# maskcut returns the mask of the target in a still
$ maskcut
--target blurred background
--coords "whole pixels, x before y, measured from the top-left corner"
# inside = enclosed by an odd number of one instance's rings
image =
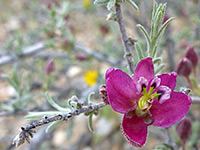
[[[105,83],[104,78],[106,70],[111,67],[119,68],[127,72],[127,64],[123,57],[124,53],[117,23],[113,21],[107,21],[106,19],[108,12],[105,5],[94,5],[94,0],[22,0],[18,1],[6,0],[0,0],[0,111],[0,149],[5,150],[41,150],[45,149],[52,150],[100,150],[104,149],[121,150],[137,150],[137,148],[131,147],[123,137],[120,130],[120,124],[122,116],[116,113],[108,106],[103,108],[93,119],[95,134],[91,133],[88,128],[88,117],[83,115],[74,118],[67,122],[63,122],[51,130],[47,133],[45,132],[46,126],[39,127],[29,146],[27,143],[17,148],[11,144],[14,137],[18,132],[20,127],[27,123],[32,122],[23,118],[30,112],[51,111],[55,110],[47,101],[44,95],[45,91],[49,91],[49,94],[55,99],[56,103],[67,108],[67,101],[71,96],[76,95],[80,100],[84,101],[91,92],[95,92],[94,102],[98,103],[101,102],[99,97],[98,90],[100,85]],[[184,57],[185,51],[189,46],[193,46],[198,54],[200,54],[200,2],[196,0],[157,0],[158,3],[167,3],[167,9],[165,19],[172,17],[176,17],[168,26],[159,46],[159,56],[163,58],[165,65],[163,73],[174,71],[179,60]],[[151,15],[153,7],[153,0],[134,0],[140,10],[137,11],[127,3],[122,2],[122,12],[128,35],[137,40],[141,45],[143,49],[147,48],[143,34],[135,25],[142,24],[150,33],[151,19]],[[187,142],[187,149],[196,150],[200,149],[200,105],[193,103],[187,116],[192,119],[192,134]],[[153,149],[168,140],[167,130],[150,126],[148,139],[146,145],[142,150],[146,150]],[[172,137],[179,149],[181,142],[176,132],[176,125],[169,129]],[[179,76],[176,89],[178,90],[182,87],[189,87],[186,78]],[[197,90],[194,96],[200,96]],[[132,52],[136,55],[133,45]]]

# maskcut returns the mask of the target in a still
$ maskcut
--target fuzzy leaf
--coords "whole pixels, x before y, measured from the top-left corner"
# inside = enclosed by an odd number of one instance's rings
[[[135,2],[132,0],[127,0],[128,3],[132,6],[138,11],[139,11],[139,9]]]
[[[114,5],[115,7],[116,0],[109,0],[108,5],[107,3],[107,8],[109,11],[113,11]]]
[[[153,61],[154,64],[158,63],[163,59],[160,57],[156,57],[158,58],[154,58]]]
[[[110,12],[107,16],[106,20],[111,21],[109,20],[115,21],[116,21],[117,16],[116,18],[116,13]]]
[[[16,83],[15,83],[13,79],[6,75],[2,75],[2,77],[14,88],[17,92],[19,89],[19,88]]]
[[[165,65],[164,64],[160,64],[160,65],[156,67],[155,71],[155,75],[159,73],[163,68]]]
[[[137,27],[139,27],[143,34],[144,34],[147,44],[147,50],[149,51],[150,50],[149,45],[150,47],[150,39],[148,34],[146,30],[142,25],[138,24]]]
[[[70,109],[66,108],[64,108],[55,103],[53,99],[51,99],[53,98],[49,96],[48,92],[46,92],[45,95],[49,103],[56,109],[63,112],[67,112],[67,113],[71,111]]]
[[[62,122],[62,120],[58,120],[54,122],[53,122],[47,127],[46,132],[48,132],[58,124]]]
[[[90,132],[94,133],[93,123],[92,120],[93,114],[92,114],[90,115],[89,116],[88,121],[88,125]]]
[[[154,0],[154,5],[152,14],[151,27],[151,38],[150,36],[151,40],[153,38],[154,28],[155,20],[155,16],[158,5],[156,1]]]
[[[145,57],[144,56],[143,52],[139,44],[136,44],[135,47],[136,48],[139,60],[141,60]]]
[[[161,27],[159,30],[158,35],[157,34],[158,38],[160,36],[163,31],[164,33],[164,31],[169,23],[175,18],[173,17],[170,18],[166,21],[165,22]]]
[[[156,42],[155,46],[153,50],[152,58],[154,58],[156,54],[158,46],[157,42],[158,44],[158,40],[156,41],[157,43]]]
[[[108,3],[110,1],[108,0],[95,0],[94,3],[94,4],[103,5]]]
[[[94,98],[94,94],[96,93],[92,92],[88,95],[88,104],[92,102]]]

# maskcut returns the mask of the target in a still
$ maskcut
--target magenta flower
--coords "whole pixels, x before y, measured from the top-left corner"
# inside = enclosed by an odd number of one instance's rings
[[[124,115],[121,127],[123,134],[130,144],[137,147],[141,147],[145,144],[147,136],[147,129],[150,124],[160,127],[168,127],[174,125],[184,117],[188,111],[191,103],[192,102],[190,97],[180,92],[175,92],[174,89],[176,85],[176,80],[177,74],[174,72],[157,76],[154,76],[154,69],[153,65],[152,58],[147,58],[140,61],[137,66],[134,74],[133,79],[128,75],[120,70],[112,68],[107,70],[106,75],[106,85],[108,97],[109,104],[111,105],[112,109]]]

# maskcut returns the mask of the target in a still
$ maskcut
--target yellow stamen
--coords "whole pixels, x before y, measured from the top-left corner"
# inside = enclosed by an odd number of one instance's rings
[[[136,110],[136,114],[140,117],[145,117],[149,109],[151,108],[153,101],[154,98],[159,98],[157,97],[161,94],[160,93],[156,93],[156,91],[153,95],[152,93],[153,93],[155,89],[152,87],[151,87],[148,92],[147,94],[147,90],[145,87],[142,92],[143,96],[139,99],[138,104],[138,106]]]

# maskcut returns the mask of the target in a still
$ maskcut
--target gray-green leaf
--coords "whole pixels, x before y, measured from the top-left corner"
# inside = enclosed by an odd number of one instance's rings
[[[110,1],[108,0],[95,0],[94,3],[94,4],[103,5],[108,3]]]
[[[54,122],[53,122],[47,127],[46,132],[48,132],[58,124],[62,122],[62,120],[58,120]]]
[[[132,6],[138,11],[139,9],[135,2],[132,0],[127,0],[128,3]]]
[[[48,92],[46,92],[45,95],[49,103],[56,109],[60,111],[65,112],[67,113],[71,111],[70,109],[66,108],[64,108],[55,103],[53,99],[51,99],[53,98],[49,96]]]
[[[113,11],[114,5],[115,7],[116,0],[110,0],[107,5],[107,9],[110,11]]]
[[[89,129],[93,134],[94,132],[93,124],[92,120],[93,114],[91,114],[90,116],[89,114],[88,125]]]

